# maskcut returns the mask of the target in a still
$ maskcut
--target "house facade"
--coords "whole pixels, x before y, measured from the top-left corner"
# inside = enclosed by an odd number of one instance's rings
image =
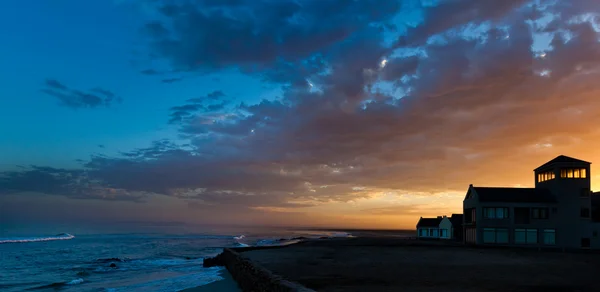
[[[439,216],[436,218],[423,218],[422,216],[417,224],[417,237],[419,238],[430,239],[439,238],[440,233],[439,231],[439,227],[442,220],[446,216]]]
[[[436,218],[424,218],[422,216],[417,224],[417,238],[431,238],[451,240],[462,240],[462,214],[452,214],[452,217],[443,216],[439,216]]]
[[[561,155],[534,170],[535,188],[515,188],[481,187],[470,185],[463,203],[463,239],[466,244],[473,244],[573,248],[600,248],[600,239],[597,235],[600,231],[600,223],[593,220],[594,211],[600,207],[600,197],[590,191],[591,183],[590,163],[585,161]]]

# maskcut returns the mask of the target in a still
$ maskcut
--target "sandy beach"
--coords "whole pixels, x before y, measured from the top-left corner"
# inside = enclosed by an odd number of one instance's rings
[[[182,290],[179,292],[241,292],[241,290],[231,276],[227,271],[228,270],[223,270],[219,275],[225,279],[217,281],[205,285],[193,288]]]
[[[596,278],[600,271],[600,254],[565,253],[531,250],[518,250],[470,248],[461,246],[447,246],[436,242],[423,246],[410,240],[387,238],[352,238],[304,242],[284,248],[255,250],[242,252],[242,254],[276,274],[317,291],[599,291],[600,287]]]

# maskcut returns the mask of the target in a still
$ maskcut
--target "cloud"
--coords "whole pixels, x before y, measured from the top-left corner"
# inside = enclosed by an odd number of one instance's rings
[[[184,79],[185,78],[178,77],[180,78],[169,78],[161,80],[162,83],[166,83],[168,84],[178,82]]]
[[[205,1],[199,1],[194,4],[187,2],[183,4],[174,4],[169,1],[157,1],[157,9],[162,15],[162,19],[148,22],[143,30],[151,39],[153,49],[156,54],[171,61],[172,66],[176,69],[189,71],[218,69],[233,66],[240,68],[247,72],[265,71],[286,63],[299,64],[306,58],[329,49],[372,22],[382,20],[392,16],[401,7],[398,1],[346,1],[336,0],[323,2],[306,1],[301,3],[294,1],[240,1],[239,5],[227,5]],[[328,22],[322,22],[326,17]]]
[[[170,107],[170,116],[169,123],[179,123],[193,119],[198,120],[202,119],[206,122],[210,122],[222,115],[217,113],[223,110],[231,101],[225,99],[225,94],[221,91],[217,90],[210,93],[205,96],[186,100],[186,104],[179,106]],[[203,113],[198,115],[199,112]]]
[[[248,74],[260,74],[266,81],[283,85],[283,96],[253,104],[232,104],[220,90],[170,108],[169,122],[177,126],[187,144],[180,145],[168,140],[158,141],[149,147],[123,153],[118,157],[92,157],[85,166],[86,171],[30,170],[9,174],[0,189],[39,191],[76,196],[74,191],[90,180],[99,189],[123,190],[116,199],[144,198],[144,194],[159,194],[187,201],[190,208],[298,212],[325,204],[358,202],[377,199],[374,189],[398,190],[407,193],[463,192],[470,183],[482,185],[530,184],[532,169],[559,154],[585,153],[584,159],[600,158],[600,152],[589,148],[600,136],[596,126],[600,122],[597,79],[600,73],[599,35],[588,22],[574,23],[567,21],[577,15],[565,13],[552,23],[552,29],[529,25],[532,15],[553,11],[553,4],[542,9],[521,1],[442,1],[440,6],[423,7],[424,20],[413,28],[407,27],[404,40],[407,46],[386,42],[386,25],[407,2],[379,1],[314,1],[302,2],[278,1],[271,6],[262,1],[240,1],[240,6],[225,9],[215,1],[181,5],[159,4],[163,19],[147,28],[153,50],[177,69],[191,71],[216,70],[235,67]],[[532,49],[535,34],[549,33],[553,40],[545,58],[536,57]],[[416,206],[406,205],[397,209],[363,209],[368,213],[389,215],[398,212],[408,216]],[[57,82],[48,82],[48,90],[70,90]],[[35,176],[49,183],[31,190]],[[456,17],[441,17],[442,10],[456,12]],[[101,198],[101,193],[90,191],[90,197]],[[591,2],[572,2],[572,6],[584,5]],[[472,26],[480,30],[472,34]]]
[[[45,82],[45,87],[41,91],[46,94],[56,98],[59,100],[61,105],[72,108],[96,108],[100,106],[110,107],[114,102],[121,103],[123,99],[119,96],[108,90],[97,87],[86,92],[70,88],[54,79],[47,79]]]

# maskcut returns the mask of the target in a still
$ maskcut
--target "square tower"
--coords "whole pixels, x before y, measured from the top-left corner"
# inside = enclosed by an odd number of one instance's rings
[[[557,214],[560,219],[561,224],[557,231],[557,237],[560,237],[563,242],[568,241],[570,247],[586,247],[589,243],[590,234],[589,227],[591,220],[591,181],[590,162],[585,161],[562,155],[561,155],[542,165],[534,170],[535,176],[535,187],[547,189],[556,197],[558,205]]]

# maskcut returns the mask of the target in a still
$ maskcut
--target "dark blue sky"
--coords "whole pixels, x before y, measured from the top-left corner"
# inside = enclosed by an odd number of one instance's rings
[[[599,58],[600,5],[592,0],[557,1],[493,0],[276,0],[134,0],[54,1],[32,0],[0,2],[0,173],[0,197],[6,221],[121,219],[269,224],[350,225],[397,227],[412,226],[415,217],[430,213],[459,211],[462,194],[468,184],[530,185],[530,169],[560,153],[594,162],[600,153],[586,146],[600,141],[597,79]],[[48,211],[48,207],[69,206],[79,211],[66,212]],[[523,161],[517,168],[506,161]]]

